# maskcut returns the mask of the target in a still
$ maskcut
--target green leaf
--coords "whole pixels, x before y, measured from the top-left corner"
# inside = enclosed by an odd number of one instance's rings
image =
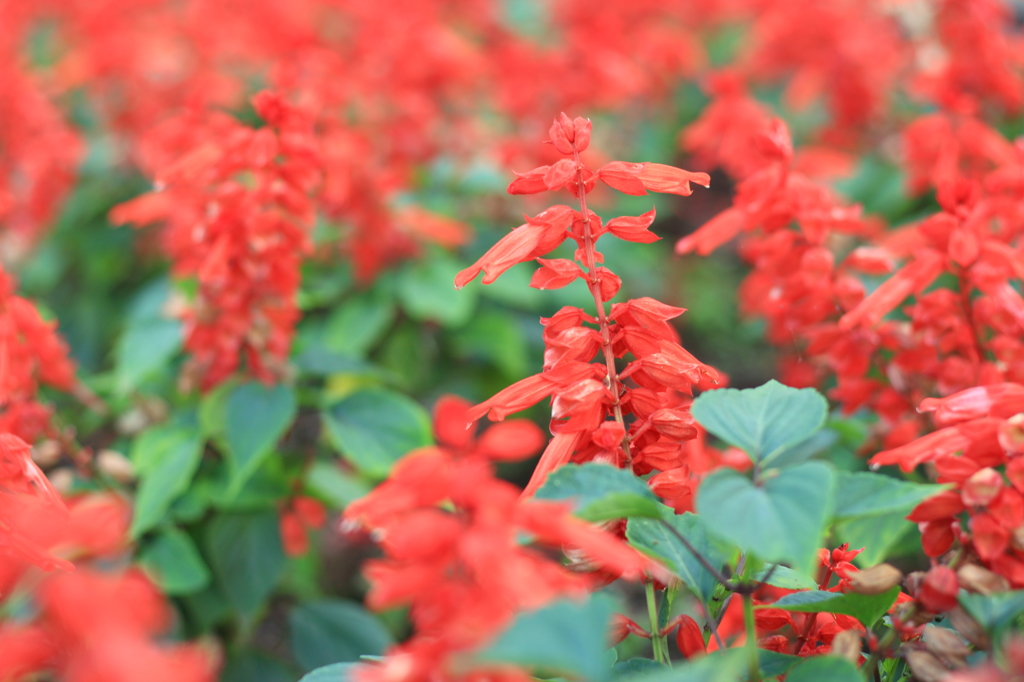
[[[195,428],[180,424],[170,424],[149,429],[137,438],[129,454],[141,481],[136,496],[134,513],[129,534],[135,539],[162,521],[173,501],[187,490],[201,459],[202,453],[202,442]]]
[[[342,509],[355,500],[367,494],[372,489],[369,485],[354,475],[345,471],[336,463],[317,461],[309,468],[305,477],[305,485],[306,489],[337,509]]]
[[[130,325],[119,338],[114,350],[115,386],[117,393],[124,395],[136,388],[147,378],[161,368],[166,367],[171,358],[181,349],[183,338],[182,324],[179,320],[159,319],[143,320]]]
[[[286,565],[286,561],[281,542],[277,514],[273,509],[255,513],[225,513],[215,518],[207,528],[206,549],[216,578],[234,608],[247,617],[255,613],[276,585]]]
[[[290,426],[297,412],[297,402],[293,389],[283,385],[267,386],[257,381],[238,385],[227,397],[225,408],[224,438],[232,473],[229,489],[229,495],[237,493]]]
[[[609,678],[612,670],[602,662],[602,654],[608,647],[608,627],[614,608],[611,599],[603,595],[595,595],[585,602],[559,600],[537,611],[520,614],[506,631],[489,647],[478,656],[485,661],[510,663],[592,682],[600,682]]]
[[[452,342],[454,350],[458,357],[464,359],[480,357],[496,367],[508,378],[518,379],[527,373],[528,351],[526,340],[516,317],[506,312],[485,312],[475,316],[468,324],[453,335]]]
[[[411,318],[421,321],[435,321],[446,327],[457,328],[467,323],[472,317],[477,305],[478,289],[455,290],[453,281],[464,266],[442,252],[436,252],[429,258],[424,258],[408,264],[399,272],[396,293],[403,308]]]
[[[745,451],[753,461],[767,465],[783,452],[807,439],[824,424],[827,413],[827,401],[814,389],[794,389],[772,380],[760,387],[753,389],[719,389],[702,393],[692,404],[691,413],[704,428],[728,443]]]
[[[734,682],[745,679],[743,672],[746,668],[745,651],[735,649],[710,654],[692,662],[677,663],[670,669],[664,667],[646,672],[621,676],[616,679],[631,682]],[[760,650],[760,653],[774,654],[775,652]]]
[[[757,573],[754,578],[757,581],[762,582],[777,587],[794,590],[817,589],[818,585],[816,581],[812,578],[781,565],[776,565],[773,567],[769,567],[762,570]]]
[[[820,656],[805,660],[787,673],[786,682],[862,682],[863,678],[857,667],[852,663],[836,656]]]
[[[299,682],[349,682],[351,678],[351,673],[354,663],[337,663],[316,669],[302,677]]]
[[[959,597],[960,604],[987,630],[991,633],[997,632],[1024,612],[1024,590],[1016,590],[986,596],[979,594],[962,593]]]
[[[536,499],[560,500],[571,499],[576,502],[576,515],[588,521],[599,521],[636,516],[660,518],[662,506],[644,482],[629,471],[601,463],[587,463],[582,465],[567,465],[551,473],[535,495]]]
[[[328,317],[324,331],[323,343],[327,349],[343,356],[363,359],[373,349],[393,322],[396,314],[395,306],[390,297],[376,291],[355,295],[346,301]]]
[[[403,395],[382,389],[363,389],[353,393],[323,412],[323,416],[331,442],[354,466],[368,476],[381,479],[387,476],[394,462],[410,451],[431,443],[430,420],[421,406]]]
[[[825,463],[815,461],[780,470],[776,476],[767,478],[759,488],[744,476],[731,469],[719,469],[704,479],[698,491],[696,504],[698,512],[712,531],[768,563],[790,563],[797,570],[809,575],[815,569],[817,550],[821,545],[826,519],[830,516],[834,477],[832,469]]]
[[[839,471],[837,478],[834,516],[839,519],[877,515],[896,512],[904,515],[923,500],[940,492],[949,486],[913,483],[878,473],[864,472],[852,473]]]
[[[900,591],[899,585],[885,592],[875,595],[866,595],[854,593],[841,593],[818,590],[790,593],[769,606],[797,612],[814,613],[824,612],[842,614],[854,617],[869,630],[894,603]]]
[[[615,677],[632,676],[640,674],[666,670],[666,665],[649,658],[636,657],[623,661],[616,662],[613,666],[613,673]]]
[[[167,366],[170,359],[180,350],[183,340],[182,325],[180,321],[166,317],[163,309],[170,293],[170,284],[168,278],[161,278],[145,286],[132,300],[125,328],[117,340],[114,350],[114,377],[115,391],[121,395],[127,394],[160,369]]]
[[[220,682],[293,682],[295,678],[294,672],[279,660],[258,651],[246,650],[232,656],[228,661],[220,677]],[[334,682],[339,682],[336,677]]]
[[[643,518],[635,518],[628,521],[626,536],[632,546],[657,559],[682,580],[691,591],[704,601],[710,599],[718,580],[708,572],[673,533],[658,520]],[[720,568],[729,558],[728,553],[710,537],[701,518],[693,514],[687,514],[666,516],[666,521],[688,540],[690,544],[716,568]]]
[[[140,553],[139,562],[145,570],[164,593],[173,596],[195,592],[204,589],[210,582],[210,572],[189,535],[176,527],[168,527],[161,531]]]
[[[916,526],[904,518],[911,508],[907,508],[900,512],[852,518],[835,523],[833,527],[836,535],[844,542],[848,542],[851,548],[865,548],[854,560],[858,566],[869,567],[881,562],[890,556],[891,551],[909,533],[914,532],[916,549],[920,551],[920,539],[916,532]]]
[[[393,641],[390,635],[379,619],[358,604],[340,600],[326,599],[299,605],[292,610],[289,616],[292,652],[303,669],[308,671],[332,663],[358,661],[362,655],[381,655]]]

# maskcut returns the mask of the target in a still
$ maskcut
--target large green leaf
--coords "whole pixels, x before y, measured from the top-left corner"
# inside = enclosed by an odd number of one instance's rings
[[[609,646],[609,622],[614,611],[613,601],[603,595],[595,595],[585,602],[561,600],[539,610],[519,615],[508,629],[490,646],[478,655],[484,661],[509,663],[558,674],[573,679],[600,682],[610,677],[611,669],[602,661],[603,653]]]
[[[567,465],[551,473],[535,495],[537,499],[561,500],[568,499],[576,501],[576,515],[590,521],[599,521],[637,516],[660,518],[662,506],[644,482],[629,471],[605,464],[588,463],[581,465]]]
[[[843,614],[854,617],[867,628],[871,628],[894,603],[900,591],[899,585],[883,593],[874,595],[867,595],[855,593],[841,593],[818,590],[813,590],[791,593],[774,602],[770,607],[799,612],[818,613],[822,612]]]
[[[636,518],[628,520],[626,536],[631,545],[657,559],[682,580],[688,588],[702,600],[709,600],[717,584],[717,579],[707,571],[685,546],[660,520],[645,518]],[[666,521],[677,531],[704,557],[719,570],[729,557],[727,552],[709,536],[705,526],[700,517],[687,513],[682,515],[666,514]]]
[[[833,527],[836,536],[843,542],[847,542],[852,548],[864,548],[863,552],[854,559],[855,563],[863,567],[873,566],[889,557],[892,551],[909,533],[913,532],[915,549],[920,550],[920,539],[916,532],[916,526],[904,518],[911,508],[907,508],[900,512],[850,518],[836,522]]]
[[[827,402],[815,389],[794,389],[772,380],[760,387],[753,389],[721,389],[704,392],[693,402],[691,410],[693,416],[704,428],[728,443],[743,450],[755,461],[766,465],[790,448],[806,440],[823,425],[827,414]]]
[[[837,477],[834,516],[838,519],[878,515],[888,513],[906,513],[923,500],[944,490],[948,486],[915,483],[902,480],[878,473],[868,472],[838,472]]]
[[[299,682],[348,682],[351,678],[351,673],[354,663],[338,663],[319,668],[303,676]]]
[[[723,652],[716,652],[703,657],[693,662],[676,663],[671,669],[663,667],[616,678],[625,682],[735,682],[744,679],[743,673],[746,669],[745,651],[734,649]],[[761,653],[775,653],[761,650]]]
[[[220,678],[220,682],[294,682],[295,674],[283,663],[279,660],[261,652],[250,650],[244,650],[231,656],[225,665]],[[341,682],[336,678],[333,682]]]
[[[202,442],[195,427],[189,427],[186,419],[181,423],[165,425],[149,429],[136,439],[130,452],[131,459],[141,480],[136,496],[134,513],[130,529],[131,537],[136,538],[162,521],[173,501],[187,490],[201,459],[202,453]]]
[[[476,307],[479,289],[472,288],[461,291],[454,289],[453,281],[464,266],[440,251],[430,256],[408,264],[398,273],[397,294],[402,307],[411,318],[421,321],[435,321],[446,327],[458,327],[467,323],[472,317]]]
[[[338,462],[329,463],[318,461],[308,468],[304,481],[307,490],[316,495],[336,509],[342,509],[355,500],[364,496],[371,490],[371,486],[354,474],[343,470]]]
[[[231,468],[229,495],[237,493],[273,448],[294,420],[297,410],[297,402],[293,389],[283,385],[267,386],[256,381],[236,386],[227,397],[225,408],[224,439]]]
[[[834,477],[832,469],[823,462],[807,462],[790,468],[781,470],[758,486],[734,470],[721,469],[712,473],[702,482],[697,495],[697,510],[709,528],[719,536],[736,544],[741,550],[752,553],[763,561],[773,563],[784,562],[792,564],[794,568],[808,575],[816,567],[816,551],[821,545],[826,520],[830,516]]]
[[[328,434],[335,447],[355,466],[366,475],[385,479],[395,461],[413,449],[427,445],[431,442],[431,430],[429,418],[423,408],[403,395],[382,389],[365,389],[353,393],[324,411],[323,415]]]
[[[286,565],[286,561],[281,542],[277,513],[272,510],[253,513],[224,513],[215,518],[207,528],[206,548],[216,579],[234,608],[246,616],[251,616],[256,612],[276,585]]]
[[[817,589],[818,585],[815,579],[781,565],[774,565],[760,571],[754,576],[755,580],[777,587],[794,590]]]
[[[791,670],[786,677],[786,682],[861,682],[863,678],[857,667],[852,663],[836,656],[821,656],[807,659]]]
[[[114,381],[116,391],[121,395],[127,394],[160,369],[167,366],[168,362],[181,347],[183,340],[182,322],[165,316],[163,309],[170,294],[170,283],[166,277],[153,282],[141,290],[132,301],[124,330],[117,340],[114,350]]]
[[[175,527],[169,527],[162,530],[140,553],[139,562],[165,594],[172,595],[188,594],[204,589],[210,583],[210,573],[198,550],[188,534]]]
[[[329,599],[297,605],[289,615],[292,651],[299,664],[307,671],[333,663],[358,661],[362,655],[381,655],[392,642],[391,636],[378,618],[356,603]]]
[[[341,355],[356,358],[364,358],[381,338],[393,321],[396,313],[395,306],[391,298],[378,291],[374,291],[353,296],[340,306],[328,317],[324,332],[323,344],[327,349]]]
[[[1024,612],[1024,589],[988,595],[962,593],[959,598],[961,605],[987,630],[993,633],[999,630],[1019,616]]]

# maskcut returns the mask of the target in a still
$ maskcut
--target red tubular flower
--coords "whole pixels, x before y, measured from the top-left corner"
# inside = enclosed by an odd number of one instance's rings
[[[678,647],[685,659],[692,659],[707,652],[702,629],[692,617],[685,615],[679,617],[680,621],[676,635],[676,642]]]

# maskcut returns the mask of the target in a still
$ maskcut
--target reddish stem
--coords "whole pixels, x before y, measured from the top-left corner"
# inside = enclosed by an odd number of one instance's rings
[[[575,142],[572,142],[573,154],[576,167],[576,177],[577,191],[582,215],[584,244],[584,264],[587,269],[587,276],[588,287],[594,299],[602,343],[602,349],[608,373],[605,382],[613,396],[612,410],[616,422],[626,430],[620,402],[622,389],[617,373],[608,320],[600,287],[600,276],[597,269],[594,245],[589,214],[586,202],[586,190],[582,163]],[[631,463],[630,443],[628,435],[623,435],[622,445],[627,466]]]
[[[802,648],[808,639],[816,621],[817,614],[809,613],[807,616],[807,621],[803,631],[797,640],[794,652],[798,656]],[[819,590],[827,589],[828,584],[832,576],[832,570],[830,566],[826,566],[824,577],[819,583]]]

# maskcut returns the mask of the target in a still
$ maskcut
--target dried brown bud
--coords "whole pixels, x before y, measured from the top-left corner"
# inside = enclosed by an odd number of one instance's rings
[[[1009,591],[1010,583],[1003,577],[977,564],[966,564],[957,570],[957,576],[960,586],[969,591],[979,593],[986,596],[997,592]]]
[[[75,480],[75,475],[73,471],[70,467],[61,467],[48,473],[47,477],[55,490],[62,495],[67,495],[72,490]]]
[[[117,482],[126,484],[134,481],[136,476],[133,464],[122,453],[108,449],[104,449],[99,452],[96,457],[96,465],[101,472]]]
[[[971,653],[970,649],[953,630],[928,624],[925,628],[923,639],[928,651],[939,657],[955,668],[966,667],[966,657]]]
[[[33,461],[41,468],[47,469],[56,465],[60,460],[63,454],[63,449],[60,443],[56,440],[49,439],[41,442],[32,448],[31,455]]]
[[[919,650],[909,650],[904,653],[906,661],[918,682],[940,682],[950,675],[951,671],[935,656],[927,651]]]
[[[900,570],[889,564],[884,563],[854,573],[849,577],[854,592],[866,595],[874,595],[883,593],[900,584],[904,576]]]
[[[947,612],[950,623],[957,632],[966,640],[979,649],[988,650],[991,646],[989,638],[983,627],[961,607],[959,606]]]
[[[852,629],[839,632],[833,639],[831,647],[831,654],[838,656],[856,664],[860,662],[861,658],[862,644],[862,637],[858,631]]]
[[[1015,549],[1024,551],[1024,526],[1020,526],[1010,532],[1010,545]]]

